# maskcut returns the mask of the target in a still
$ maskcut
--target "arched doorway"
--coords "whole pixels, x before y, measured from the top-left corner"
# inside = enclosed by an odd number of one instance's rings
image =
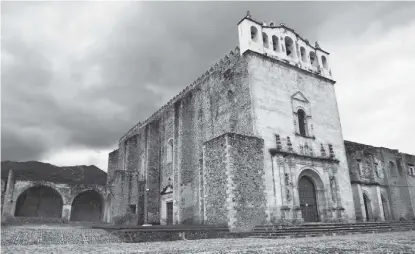
[[[103,208],[101,195],[95,191],[91,190],[88,190],[77,195],[74,199],[72,203],[71,214],[70,221],[85,221],[94,222],[101,221],[102,212]]]
[[[16,203],[15,216],[18,217],[39,217],[60,218],[62,213],[63,202],[60,194],[54,189],[50,187],[44,186],[34,186],[36,187],[31,187],[26,190],[21,194],[19,196]]]
[[[366,221],[370,221],[372,219],[371,216],[371,209],[370,200],[365,193],[364,195],[363,193],[364,205],[365,209]]]
[[[314,183],[312,179],[310,177],[306,176],[302,176],[299,181],[298,185],[299,191],[300,206],[303,218],[305,222],[315,222],[319,221],[317,202],[316,188]]]
[[[390,217],[388,205],[386,198],[382,195],[381,194],[382,210],[383,208],[384,217],[385,221],[391,220],[390,219]]]

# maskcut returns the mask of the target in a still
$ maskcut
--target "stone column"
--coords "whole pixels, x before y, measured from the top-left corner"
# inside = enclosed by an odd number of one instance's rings
[[[385,221],[385,215],[383,209],[383,203],[382,201],[380,187],[378,186],[375,187],[376,191],[376,195],[378,202],[377,201],[378,205],[378,208],[377,208],[379,211],[378,216],[379,214],[380,220]]]
[[[327,217],[323,219],[328,220],[335,220],[336,218],[336,213],[334,207],[336,202],[335,193],[331,192],[336,190],[331,188],[330,179],[329,168],[325,167],[323,169],[324,174],[323,179],[323,184],[325,189],[324,191],[326,202],[324,210],[326,211]]]
[[[14,213],[13,209],[14,203],[13,199],[14,187],[15,183],[14,174],[13,170],[10,169],[9,171],[7,184],[5,194],[4,200],[2,217],[2,221],[4,221],[10,218],[14,217]]]
[[[62,220],[66,221],[70,221],[71,209],[71,205],[69,204],[64,204],[62,208],[62,217],[61,215]]]

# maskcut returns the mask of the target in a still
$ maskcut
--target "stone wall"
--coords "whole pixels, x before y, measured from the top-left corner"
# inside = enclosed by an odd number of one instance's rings
[[[111,200],[111,206],[109,207],[110,219],[113,223],[130,224],[137,224],[140,210],[137,208],[140,207],[139,190],[140,186],[137,172],[121,170],[117,170],[114,172],[114,176],[111,182],[108,186],[108,189]],[[136,211],[132,212],[130,210],[130,205],[135,205]]]
[[[109,154],[108,164],[107,175],[107,182],[111,180],[109,179],[112,179],[115,171],[120,169],[119,166],[119,150],[117,149],[110,153]]]
[[[357,220],[367,220],[363,200],[363,194],[366,194],[370,201],[371,208],[370,210],[371,220],[386,219],[392,219],[397,220],[403,218],[409,219],[413,217],[413,200],[411,194],[413,183],[411,184],[412,177],[408,176],[408,161],[411,161],[411,155],[400,154],[398,150],[375,147],[348,141],[345,141],[346,150],[354,196]],[[394,169],[390,169],[390,161],[395,165]],[[383,204],[382,198],[386,202]]]
[[[203,223],[203,191],[201,165],[203,164],[202,149],[203,142],[230,131],[248,135],[252,134],[251,102],[247,74],[247,63],[237,49],[228,55],[149,118],[131,129],[120,141],[119,147],[120,169],[134,171],[135,164],[131,162],[131,147],[127,144],[134,135],[138,135],[138,170],[144,167],[149,181],[148,202],[148,216],[152,223],[157,223],[160,219],[159,211],[163,205],[160,199],[160,191],[169,184],[173,185],[173,199],[174,223],[197,224]],[[173,140],[173,161],[167,160],[169,140]]]
[[[253,137],[242,135],[229,133],[220,136],[204,143],[204,156],[205,160],[203,169],[204,171],[204,208],[205,224],[220,225],[227,225],[233,231],[251,231],[255,225],[263,224],[266,219],[266,207],[263,165],[263,140]]]
[[[229,226],[231,231],[243,231],[241,232],[251,231],[255,225],[263,225],[266,221],[266,205],[264,180],[264,159],[263,148],[264,144],[262,139],[256,137],[252,137],[236,134],[227,134],[228,160],[228,166],[227,177],[228,181],[227,185],[228,195],[227,199],[229,212]]]

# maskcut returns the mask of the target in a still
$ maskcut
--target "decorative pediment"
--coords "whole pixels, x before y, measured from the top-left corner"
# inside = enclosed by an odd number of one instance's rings
[[[166,187],[165,186],[161,192],[161,195],[173,193],[173,186],[170,184],[169,183]]]
[[[295,93],[292,97],[292,99],[301,101],[306,103],[310,103],[309,102],[305,96],[300,92]]]

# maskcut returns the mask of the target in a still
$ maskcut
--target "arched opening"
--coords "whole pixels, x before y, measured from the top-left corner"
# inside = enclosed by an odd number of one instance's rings
[[[310,64],[315,67],[319,66],[318,65],[317,57],[316,56],[315,52],[311,51],[310,51],[309,55],[310,59]]]
[[[299,128],[300,135],[302,136],[306,136],[306,115],[304,111],[305,110],[299,109],[297,112]]]
[[[93,222],[100,221],[103,208],[102,199],[100,194],[93,190],[88,190],[77,195],[74,199],[72,203],[71,216],[70,221],[86,221]]]
[[[388,204],[387,199],[383,196],[385,195],[381,194],[381,199],[383,212],[385,221],[391,220],[390,219],[390,217]]]
[[[389,161],[389,172],[392,177],[397,177],[397,172],[395,164],[391,161]]]
[[[371,221],[372,219],[372,215],[371,217],[372,212],[371,207],[370,200],[366,194],[364,192],[363,196],[364,204],[365,209],[366,221]]]
[[[50,187],[44,186],[37,186],[26,189],[22,194],[20,194],[16,202],[15,217],[39,217],[60,218],[62,213],[63,202],[60,194],[54,189]]]
[[[262,34],[263,40],[263,44],[265,48],[268,48],[269,46],[268,35],[267,34],[263,32]]]
[[[299,181],[298,185],[299,191],[300,206],[303,218],[305,222],[315,222],[319,221],[318,215],[317,200],[316,188],[315,185],[312,180],[309,176],[302,176]]]
[[[285,39],[285,43],[286,55],[292,58],[296,57],[295,56],[295,50],[294,43],[292,39],[290,37],[286,36]]]
[[[322,56],[321,58],[323,67],[324,69],[328,69],[328,67],[327,60],[325,56]]]
[[[279,40],[277,36],[273,35],[272,37],[273,49],[274,51],[278,52],[280,51]]]
[[[307,62],[306,51],[304,47],[301,47],[300,50],[301,58],[302,62],[306,63]]]
[[[251,40],[256,41],[257,41],[257,39],[258,35],[257,37],[258,32],[257,28],[253,26],[251,26]]]

